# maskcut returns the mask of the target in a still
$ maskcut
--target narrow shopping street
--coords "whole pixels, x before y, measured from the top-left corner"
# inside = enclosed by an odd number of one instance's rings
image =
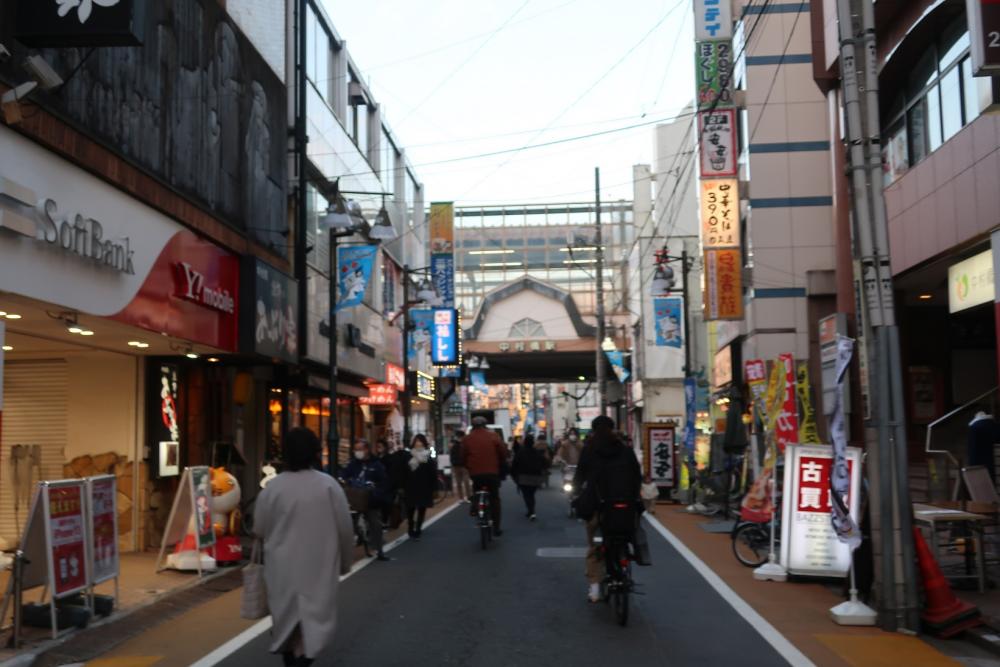
[[[507,483],[503,495],[506,531],[483,553],[475,529],[462,504],[426,531],[420,542],[408,541],[392,552],[393,563],[374,563],[345,582],[338,637],[332,650],[318,658],[317,664],[342,666],[469,665],[488,667],[564,664],[591,665],[601,664],[722,665],[740,655],[742,664],[753,666],[784,665],[786,661],[654,531],[650,531],[654,566],[634,571],[641,595],[634,596],[629,627],[619,628],[608,605],[587,603],[583,573],[584,525],[567,517],[565,496],[555,488],[539,491],[538,521],[529,523],[512,484]],[[268,634],[263,634],[220,664],[225,667],[279,665],[281,659],[267,655]],[[724,628],[725,641],[705,642],[705,627]]]

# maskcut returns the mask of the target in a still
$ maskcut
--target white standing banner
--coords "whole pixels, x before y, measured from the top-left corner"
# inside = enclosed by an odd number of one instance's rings
[[[789,574],[831,577],[847,576],[851,563],[851,546],[841,541],[831,523],[832,505],[831,476],[834,464],[834,449],[828,445],[804,445],[790,444],[785,448],[784,494],[782,511],[781,562]],[[850,482],[847,504],[854,522],[858,522],[861,475],[861,450],[854,447],[848,447],[845,452]]]
[[[113,474],[86,478],[87,492],[87,523],[90,529],[90,538],[88,542],[88,555],[92,577],[92,584],[97,584],[119,577],[119,557],[117,511],[117,478]]]

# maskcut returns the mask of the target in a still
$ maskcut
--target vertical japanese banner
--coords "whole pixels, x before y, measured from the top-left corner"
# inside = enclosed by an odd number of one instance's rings
[[[454,202],[432,202],[430,208],[430,218],[431,274],[435,285],[444,307],[455,308],[454,289]]]
[[[684,445],[686,453],[686,460],[693,463],[695,454],[697,403],[696,399],[697,395],[697,387],[695,378],[691,377],[687,377],[684,381],[685,409],[685,424]]]
[[[432,341],[433,337],[434,309],[414,309],[409,311],[407,317],[410,330],[407,336],[408,352],[410,363],[416,367],[421,368],[429,366],[431,362]]]
[[[841,389],[852,359],[854,348],[854,340],[838,335],[837,342],[836,375],[837,391],[835,396],[833,410],[830,416],[830,429],[833,446],[833,471],[830,478],[831,502],[831,525],[839,540],[847,544],[852,551],[861,544],[862,536],[852,511],[849,494],[852,483],[851,470],[848,466],[848,453],[844,404],[844,393]]]
[[[749,386],[751,395],[753,408],[759,415],[763,416],[765,412],[764,399],[767,386],[767,380],[766,365],[764,361],[760,359],[745,360],[744,367],[744,373],[746,382]]]
[[[775,425],[783,407],[785,374],[782,363],[774,363],[766,387],[763,398],[766,451],[765,461],[759,476],[745,495],[741,503],[740,516],[744,521],[765,522],[769,521],[773,512],[772,496],[770,487],[774,479],[778,455]]]
[[[716,109],[698,113],[700,172],[701,178],[726,177],[735,177],[737,173],[737,154],[736,109]]]
[[[738,182],[734,179],[706,179],[701,182],[700,210],[702,229],[702,243],[704,248],[740,247],[741,239],[739,202],[738,197]]]
[[[675,438],[676,430],[674,426],[667,424],[647,424],[645,428],[651,460],[649,472],[654,482],[659,486],[673,488],[676,483],[675,456]]]
[[[52,591],[54,597],[61,597],[85,588],[89,582],[86,549],[83,500],[83,481],[73,481],[48,485],[46,491],[46,509],[48,529]]]
[[[776,441],[779,453],[784,453],[786,446],[797,442],[799,437],[798,414],[796,399],[795,363],[793,355],[789,353],[779,355],[777,365],[782,369],[784,376],[784,383],[780,405],[780,410],[776,416],[774,427]]]
[[[808,362],[800,360],[797,364],[796,391],[799,401],[801,416],[799,427],[799,444],[820,444],[820,441],[811,394],[811,387],[808,369]]]
[[[696,78],[698,111],[732,107],[734,103],[731,83],[733,66],[731,41],[700,41],[696,43]]]
[[[215,533],[212,525],[211,508],[210,472],[208,466],[194,466],[190,468],[191,492],[193,501],[196,535],[199,549],[209,548],[215,544]]]
[[[705,320],[742,320],[744,315],[742,289],[742,254],[740,249],[705,249]]]
[[[376,245],[362,245],[358,246],[341,246],[337,248],[337,279],[338,298],[336,306],[337,310],[353,307],[362,303],[372,276],[377,249]]]
[[[4,361],[5,332],[5,324],[0,320],[0,459],[3,459],[2,436],[3,399]],[[2,482],[2,473],[0,473],[0,482]]]

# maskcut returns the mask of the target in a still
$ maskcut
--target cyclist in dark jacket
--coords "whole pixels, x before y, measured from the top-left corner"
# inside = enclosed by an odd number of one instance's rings
[[[636,503],[637,508],[641,506],[640,493],[642,480],[641,469],[634,453],[614,432],[615,424],[611,418],[602,415],[595,418],[591,425],[591,435],[581,452],[578,466],[574,479],[574,488],[583,489],[585,485],[595,489],[599,500],[624,500]],[[604,575],[604,563],[594,543],[594,536],[600,524],[600,508],[587,522],[588,553],[586,559],[586,576],[589,584],[588,597],[592,602],[600,601],[600,584]]]
[[[388,480],[384,467],[372,454],[370,446],[365,440],[359,440],[354,447],[353,458],[344,470],[344,479],[348,486],[370,489],[369,504],[363,513],[369,528],[368,533],[369,544],[377,551],[377,560],[390,560],[383,551],[382,510],[390,498]]]

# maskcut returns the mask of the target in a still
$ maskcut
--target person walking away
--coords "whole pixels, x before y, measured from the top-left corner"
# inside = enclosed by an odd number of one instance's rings
[[[462,457],[472,481],[474,491],[485,489],[489,492],[490,496],[494,536],[502,536],[501,523],[502,513],[499,492],[501,477],[507,466],[506,447],[498,435],[486,428],[487,422],[484,417],[478,416],[472,419],[472,431],[462,439]]]
[[[422,529],[427,509],[433,505],[433,496],[437,481],[437,470],[435,461],[431,458],[428,440],[424,434],[418,434],[414,436],[407,467],[407,474],[404,489],[405,504],[407,509],[408,532],[410,537],[415,540],[419,540],[422,534]]]
[[[410,453],[401,446],[397,445],[395,450],[389,453],[383,460],[383,467],[385,468],[388,480],[388,520],[386,525],[393,530],[400,525],[403,519],[402,502],[401,498],[408,474],[408,463],[410,459]]]
[[[566,465],[574,466],[578,465],[583,445],[579,438],[578,432],[574,427],[567,431],[566,437],[562,438],[556,453],[556,459]]]
[[[967,466],[981,465],[986,468],[995,487],[996,479],[994,445],[1000,441],[1000,425],[992,415],[980,409],[970,422],[967,441]]]
[[[654,511],[654,505],[659,496],[659,488],[652,480],[650,475],[646,474],[644,478],[640,493],[645,511],[650,513]]]
[[[353,454],[354,458],[345,469],[344,477],[347,484],[354,487],[369,490],[369,497],[367,507],[362,513],[368,526],[368,545],[376,551],[376,559],[380,561],[391,560],[383,552],[383,529],[382,514],[389,502],[388,478],[381,462],[374,457],[368,443],[362,439],[355,444]]]
[[[460,503],[468,503],[471,493],[469,474],[462,457],[462,448],[460,439],[456,437],[449,452],[452,466],[452,476],[453,488],[458,498]]]
[[[261,492],[256,502],[254,532],[263,541],[264,561],[264,576],[272,622],[270,651],[283,654],[284,665],[309,666],[333,641],[336,629],[340,575],[346,575],[352,567],[354,539],[348,503],[344,491],[332,477],[319,471],[321,446],[317,437],[308,428],[293,428],[285,436],[282,449],[284,468]]]
[[[573,488],[583,489],[582,493],[596,493],[597,510],[587,521],[587,533],[588,549],[585,561],[585,573],[588,583],[588,599],[592,602],[600,602],[600,584],[605,574],[605,565],[599,551],[594,543],[594,537],[600,525],[601,503],[607,500],[627,500],[635,503],[637,508],[642,507],[639,502],[642,473],[634,451],[626,446],[614,433],[615,423],[610,417],[600,415],[591,422],[591,436],[581,451]]]
[[[519,489],[527,510],[526,516],[532,521],[536,521],[536,494],[538,487],[542,485],[547,468],[546,458],[542,449],[533,442],[533,436],[529,435],[525,438],[524,444],[515,455],[511,469],[512,476]]]

